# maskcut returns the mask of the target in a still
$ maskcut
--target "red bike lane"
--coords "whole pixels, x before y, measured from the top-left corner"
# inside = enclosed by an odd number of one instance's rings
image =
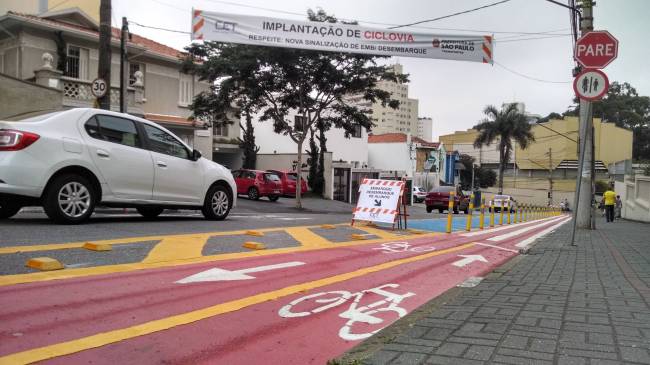
[[[268,256],[88,278],[29,284],[0,288],[0,320],[4,324],[0,334],[0,356],[36,349],[36,354],[69,354],[76,347],[59,344],[65,341],[84,342],[84,338],[100,333],[122,332],[111,340],[94,342],[92,338],[78,348],[87,350],[52,359],[51,363],[76,363],[81,362],[133,364],[154,363],[250,363],[251,359],[264,359],[264,363],[322,363],[346,350],[357,342],[471,276],[481,276],[516,254],[516,243],[566,219],[557,218],[470,237],[459,234],[415,239],[405,243],[373,244]],[[220,314],[169,326],[166,330],[147,331],[147,323],[230,302],[274,291],[278,292]],[[235,281],[175,283],[181,279],[215,267],[232,271],[248,268],[299,262],[304,264],[249,274],[256,279]],[[484,244],[488,238],[506,234],[514,235],[506,240]],[[305,299],[301,298],[323,292],[339,292]],[[512,233],[525,227],[531,228],[521,236]],[[57,300],[44,303],[37,299],[49,296]],[[338,305],[313,313],[313,309],[334,304]],[[143,332],[127,330],[135,326],[145,327]],[[52,352],[42,348],[49,345],[57,349]],[[370,309],[363,307],[381,301]],[[12,357],[0,357],[0,363]],[[289,309],[280,309],[293,302]],[[301,286],[292,291],[285,288]],[[472,255],[482,255],[482,261]]]

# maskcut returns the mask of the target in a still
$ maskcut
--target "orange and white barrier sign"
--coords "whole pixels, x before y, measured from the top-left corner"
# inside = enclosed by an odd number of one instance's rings
[[[358,220],[380,222],[394,224],[398,210],[398,205],[405,185],[403,181],[372,179],[364,179],[359,189],[359,199],[356,207],[353,213],[353,219]]]

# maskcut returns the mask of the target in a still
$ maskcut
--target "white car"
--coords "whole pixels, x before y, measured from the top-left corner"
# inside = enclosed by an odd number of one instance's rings
[[[516,212],[517,204],[513,197],[509,195],[495,195],[493,200],[488,201],[488,209],[492,209],[496,212],[500,212],[502,203],[504,208],[512,212]]]
[[[413,186],[412,191],[413,197],[413,201],[416,203],[420,203],[424,201],[426,197],[427,193],[426,190],[421,187],[417,186]]]
[[[201,157],[200,152],[189,147],[171,132],[152,122],[129,115],[97,109],[79,108],[46,114],[13,122],[0,121],[0,219],[10,218],[25,206],[42,206],[49,217],[57,223],[76,224],[87,220],[97,205],[113,207],[135,207],[141,215],[150,218],[158,216],[165,208],[184,209],[200,209],[207,219],[224,220],[236,202],[236,187],[232,174],[227,168]]]

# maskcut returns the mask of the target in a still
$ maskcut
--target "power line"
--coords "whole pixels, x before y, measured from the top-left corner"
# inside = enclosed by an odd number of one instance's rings
[[[172,29],[165,28],[152,26],[144,25],[139,23],[132,20],[129,20],[129,23],[140,27],[154,29],[163,31],[179,33],[186,34],[191,34],[191,32],[183,31]]]
[[[541,79],[526,75],[508,68],[505,66],[495,61],[493,61],[496,65],[502,68],[507,71],[519,76],[522,77],[535,81],[547,83],[560,84],[567,84],[572,82],[570,81],[553,81]]]
[[[388,29],[395,29],[425,23],[435,21],[452,17],[460,15],[469,13],[494,6],[505,3],[511,0],[502,0],[497,2],[486,5],[479,7],[463,11],[447,15],[431,19],[424,20],[412,23],[391,27]]]
[[[412,26],[415,28],[434,30],[469,32],[474,32],[500,34],[531,35],[545,35],[557,32],[570,30],[570,28],[564,28],[538,32],[522,31],[501,31],[481,29],[453,28],[434,27],[424,26]],[[205,0],[211,2],[224,4],[239,7],[261,10],[283,14],[300,16],[304,18],[306,14],[278,9],[256,6],[220,0]],[[356,21],[360,23],[378,25],[392,27],[401,26],[398,24],[355,19],[338,18],[341,20],[348,22]],[[188,9],[179,7],[159,0],[150,0],[156,3],[176,9],[176,10],[187,11]]]

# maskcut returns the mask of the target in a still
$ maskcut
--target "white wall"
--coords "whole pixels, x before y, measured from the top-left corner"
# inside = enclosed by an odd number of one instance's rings
[[[343,130],[334,128],[326,133],[328,152],[332,152],[332,161],[338,161],[343,160],[357,165],[360,168],[368,164],[368,136],[366,131],[362,127],[362,134],[361,138],[345,138]],[[288,136],[277,134],[273,131],[273,121],[260,122],[256,117],[253,124],[255,129],[256,144],[260,147],[259,153],[263,154],[284,153],[296,153],[297,149],[296,143]],[[309,148],[309,138],[307,138],[302,149],[306,152]],[[307,161],[306,155],[302,161]],[[293,121],[293,116],[289,119]]]
[[[413,176],[415,165],[415,161],[411,159],[407,143],[370,143],[368,145],[369,167],[385,170],[392,170],[403,171],[409,176]]]
[[[620,195],[623,203],[621,212],[623,218],[637,221],[650,222],[650,176],[645,176],[637,175],[633,178],[626,176],[625,182],[615,182],[615,192]]]

